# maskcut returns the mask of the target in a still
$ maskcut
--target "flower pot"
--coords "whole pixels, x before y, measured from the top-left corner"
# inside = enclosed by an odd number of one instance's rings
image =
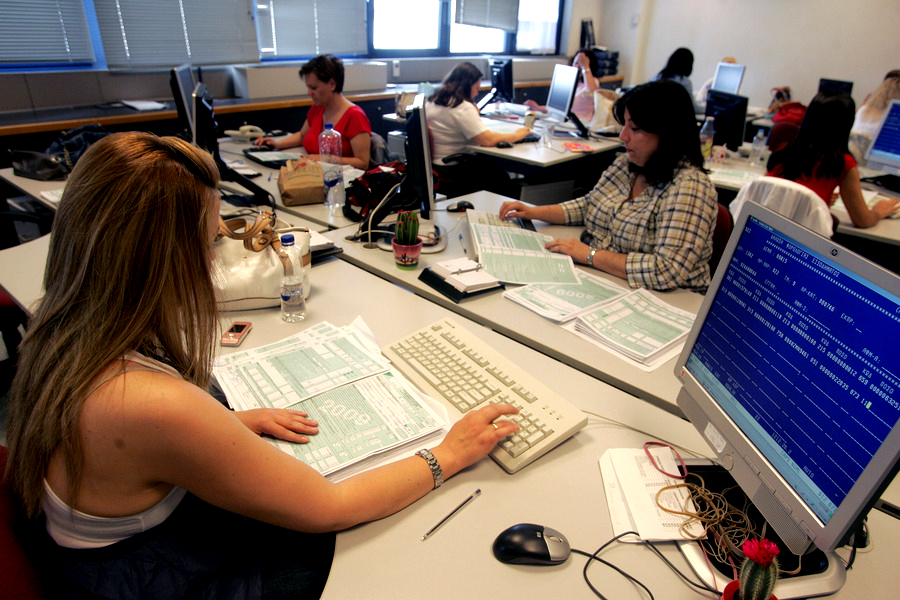
[[[396,239],[392,239],[392,244],[395,261],[396,266],[401,269],[410,270],[417,268],[423,244],[421,240],[416,245],[402,245],[397,243]]]
[[[729,582],[723,591],[722,596],[721,595],[722,600],[732,600],[737,597],[736,595],[739,590],[740,586],[740,580],[734,580]],[[770,596],[770,600],[778,600],[774,594]]]

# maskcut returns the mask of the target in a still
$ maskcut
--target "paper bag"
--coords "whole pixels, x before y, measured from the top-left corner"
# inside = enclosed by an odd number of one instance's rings
[[[280,169],[278,184],[279,191],[284,205],[289,206],[324,203],[325,189],[321,164],[316,161],[307,160],[302,157],[298,161],[289,160]]]
[[[613,106],[619,95],[609,90],[602,89],[594,90],[594,113],[592,121],[589,128],[592,131],[610,131],[614,132],[622,127],[615,120],[612,110]]]

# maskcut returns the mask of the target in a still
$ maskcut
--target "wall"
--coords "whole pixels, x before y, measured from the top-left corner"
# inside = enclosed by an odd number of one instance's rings
[[[574,0],[575,4],[596,5],[600,17],[595,17],[594,27],[598,43],[620,50],[620,73],[626,76],[626,86],[646,81],[662,68],[671,52],[679,46],[689,47],[695,55],[694,73],[691,77],[695,90],[714,74],[716,62],[730,54],[747,67],[742,92],[753,106],[768,106],[771,87],[790,85],[794,99],[807,103],[815,93],[820,77],[854,81],[853,96],[858,105],[879,84],[887,71],[900,67],[900,2],[894,0],[688,0]],[[639,54],[636,15],[649,20],[645,59],[640,65],[631,63]],[[648,14],[639,15],[646,5]]]

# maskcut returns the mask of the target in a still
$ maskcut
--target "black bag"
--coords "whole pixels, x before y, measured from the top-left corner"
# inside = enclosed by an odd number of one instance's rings
[[[366,218],[395,186],[404,182],[406,165],[399,161],[393,161],[382,165],[378,165],[351,182],[346,191],[346,201],[343,208],[343,213],[345,217],[354,222],[359,222]],[[414,207],[417,203],[414,197],[401,185],[394,192],[393,201],[396,205],[396,210]]]
[[[99,125],[85,125],[62,133],[47,149],[46,153],[59,159],[71,170],[90,145],[111,133]]]
[[[66,164],[59,158],[45,153],[23,150],[12,150],[11,155],[11,162],[14,174],[19,176],[42,181],[59,180],[65,180],[70,170]]]

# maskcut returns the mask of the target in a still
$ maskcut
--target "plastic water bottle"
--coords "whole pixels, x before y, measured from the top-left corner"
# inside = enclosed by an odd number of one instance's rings
[[[699,134],[701,147],[701,150],[704,160],[708,160],[710,158],[715,132],[714,117],[708,116],[705,120]]]
[[[750,165],[754,167],[760,166],[762,162],[763,151],[766,141],[766,135],[764,129],[759,129],[752,141],[752,146],[750,156]]]
[[[284,263],[284,274],[282,279],[281,298],[281,319],[287,322],[298,322],[304,320],[307,315],[306,303],[304,296],[304,283],[302,257],[301,249],[295,246],[293,234],[285,234],[281,236],[282,250],[289,260]]]
[[[319,153],[323,168],[323,175],[325,187],[325,206],[330,209],[342,206],[344,202],[343,171],[341,162],[342,152],[341,133],[334,129],[332,123],[325,123],[323,131],[319,134]]]

